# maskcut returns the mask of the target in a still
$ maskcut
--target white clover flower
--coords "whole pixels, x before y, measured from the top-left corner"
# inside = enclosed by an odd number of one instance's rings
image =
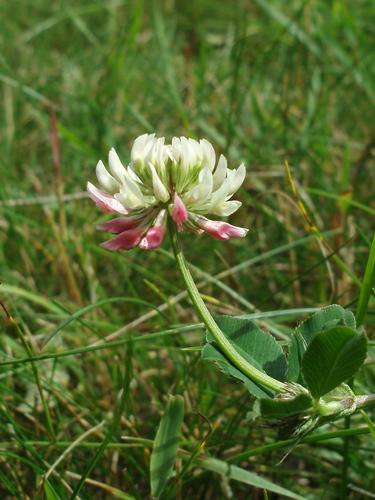
[[[203,214],[212,214],[222,216],[229,216],[241,206],[241,202],[230,199],[245,180],[246,170],[242,163],[237,169],[228,169],[226,159],[222,154],[216,164],[215,152],[210,142],[204,139],[197,141],[186,137],[173,138],[171,144],[165,144],[164,137],[158,138],[153,134],[144,134],[135,139],[131,152],[131,160],[128,166],[124,166],[113,148],[109,151],[109,172],[100,160],[97,165],[96,172],[100,190],[89,182],[87,186],[89,195],[99,208],[106,212],[122,214],[123,217],[113,219],[99,226],[100,229],[119,235],[104,243],[104,247],[111,250],[127,250],[137,246],[151,250],[159,247],[164,237],[167,216],[170,215],[181,231],[186,229],[197,234],[206,232],[216,239],[224,240],[233,237],[244,237],[247,233],[247,229],[234,226],[222,221],[213,221],[206,218]]]

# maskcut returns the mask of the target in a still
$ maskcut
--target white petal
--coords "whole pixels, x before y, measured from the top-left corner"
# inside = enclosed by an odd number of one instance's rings
[[[171,153],[175,162],[177,162],[180,160],[181,154],[181,142],[180,138],[176,137],[172,137]]]
[[[155,148],[157,144],[158,139],[156,138],[152,135],[151,137],[150,135],[145,145],[144,150],[142,154],[142,159],[147,163],[149,162],[152,157],[154,153]]]
[[[170,159],[168,160],[174,161],[173,150],[171,145],[166,145],[164,151],[164,159],[166,160]]]
[[[211,202],[211,206],[214,207],[219,204],[225,201],[226,196],[227,197],[230,187],[229,180],[227,179],[223,181],[221,185],[216,191],[212,193]]]
[[[100,185],[103,189],[109,193],[113,194],[119,190],[119,184],[114,177],[111,176],[106,169],[102,161],[100,160],[97,165],[96,168],[96,175],[98,179]]]
[[[149,134],[143,134],[135,139],[131,150],[131,159],[134,161],[138,159],[141,155],[144,149],[148,135]]]
[[[149,156],[149,160],[155,167],[159,175],[163,178],[165,174],[165,164],[164,160],[165,152],[165,145],[164,147],[165,138],[163,137],[157,139],[152,149]]]
[[[129,198],[129,197],[126,192],[120,192],[115,194],[114,197],[114,198],[128,210],[130,211],[136,208],[138,208],[133,206],[132,202]]]
[[[202,163],[203,157],[203,151],[201,146],[197,141],[193,139],[189,139],[189,147],[191,154],[191,165],[194,166]]]
[[[211,143],[205,139],[201,139],[200,141],[200,145],[201,145],[203,151],[204,163],[210,170],[212,172],[215,166],[216,157],[214,149]]]
[[[199,175],[199,193],[198,200],[203,200],[210,196],[212,191],[213,185],[213,177],[211,172],[209,168],[205,167],[207,168],[202,169]]]
[[[212,213],[215,214],[222,216],[228,216],[232,214],[239,209],[242,204],[241,202],[237,201],[227,201],[218,205],[213,209]]]
[[[231,193],[235,193],[240,187],[244,181],[244,180],[246,176],[246,167],[242,163],[235,172],[235,173],[232,180],[231,178],[230,187],[230,191]]]
[[[133,197],[138,199],[139,203],[143,205],[145,205],[145,200],[142,192],[138,183],[133,180],[130,175],[126,171],[126,178],[124,186],[124,190],[125,189],[131,192]]]
[[[127,187],[122,187],[120,192],[114,195],[115,199],[119,201],[126,209],[130,210],[134,210],[136,209],[145,207],[145,202],[137,196]]]
[[[131,153],[131,157],[132,161],[144,160],[147,155],[150,151],[155,141],[155,134],[143,134],[135,139],[132,148]]]
[[[140,184],[142,183],[141,179],[138,176],[134,171],[132,167],[132,165],[129,165],[126,170],[129,177],[134,181]]]
[[[213,176],[213,189],[215,190],[219,188],[224,181],[226,177],[227,171],[227,159],[222,155],[221,154]]]
[[[194,160],[192,156],[192,152],[189,146],[189,142],[187,141],[189,140],[184,137],[180,137],[181,143],[181,150],[180,161],[184,171],[187,171]]]
[[[112,149],[109,152],[109,168],[113,176],[121,183],[123,182],[125,171],[124,167],[114,148],[110,148]]]
[[[206,167],[200,171],[199,175],[198,184],[185,195],[185,199],[187,200],[190,205],[195,204],[199,204],[207,201],[207,198],[211,195],[213,183],[213,178],[210,169]]]
[[[159,201],[164,202],[168,201],[170,197],[170,195],[167,189],[160,179],[160,178],[156,171],[154,165],[150,164],[149,162],[149,167],[151,171],[152,175],[153,191],[155,196]]]

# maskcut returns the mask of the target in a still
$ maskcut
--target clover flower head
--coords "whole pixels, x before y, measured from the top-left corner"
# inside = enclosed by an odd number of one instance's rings
[[[237,169],[228,169],[226,159],[222,154],[216,163],[215,152],[210,142],[204,139],[198,140],[182,137],[174,137],[170,144],[166,144],[164,137],[156,138],[154,134],[144,134],[135,139],[131,152],[131,162],[125,167],[112,147],[109,153],[108,170],[100,160],[96,168],[99,189],[89,182],[87,188],[90,197],[101,210],[108,213],[120,214],[121,216],[99,225],[99,229],[116,234],[114,238],[102,244],[108,250],[128,250],[135,247],[150,250],[158,248],[161,244],[165,233],[167,217],[171,217],[180,231],[187,230],[197,234],[205,232],[216,239],[243,238],[247,233],[247,229],[234,226],[226,222],[207,219],[204,214],[229,216],[241,206],[241,202],[230,199],[245,180],[246,170],[242,163]]]

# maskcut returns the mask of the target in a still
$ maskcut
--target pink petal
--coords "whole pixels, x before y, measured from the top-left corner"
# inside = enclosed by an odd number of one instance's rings
[[[140,223],[139,217],[131,216],[127,217],[119,217],[97,225],[97,229],[108,232],[117,234],[129,229],[136,227]]]
[[[187,221],[188,217],[188,212],[183,202],[176,192],[174,198],[174,202],[172,208],[171,214],[173,221],[180,226]]]
[[[121,233],[116,237],[101,244],[102,247],[112,251],[127,250],[131,249],[137,246],[141,240],[142,236],[144,232],[144,229],[138,228],[134,228],[125,231]]]
[[[211,236],[216,239],[221,240],[226,240],[230,238],[242,238],[246,236],[248,229],[235,226],[222,221],[214,221],[201,217],[196,220],[199,227],[200,227]]]
[[[94,202],[98,208],[107,213],[117,213],[128,214],[127,210],[123,206],[123,205],[112,196],[96,188],[92,183],[88,182],[87,185],[87,190],[90,197]]]
[[[165,231],[164,227],[160,226],[154,226],[149,229],[146,234],[140,242],[139,247],[145,250],[153,250],[159,248],[162,242],[164,235]]]

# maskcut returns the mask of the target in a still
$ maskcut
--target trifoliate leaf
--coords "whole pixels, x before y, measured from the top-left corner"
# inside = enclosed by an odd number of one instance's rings
[[[355,318],[352,312],[334,304],[326,307],[315,313],[300,324],[296,329],[294,333],[289,347],[288,364],[288,380],[291,382],[296,382],[300,380],[301,362],[303,356],[308,346],[315,336],[321,332],[337,325],[341,325],[355,329],[356,325]]]
[[[335,388],[353,376],[362,364],[365,358],[367,349],[367,342],[364,334],[359,334],[354,330],[350,328],[342,326],[337,326],[328,330],[318,333],[309,344],[302,360],[302,370],[304,378],[313,397],[319,398]]]
[[[261,330],[250,320],[225,316],[220,316],[215,319],[219,327],[230,341],[241,356],[259,370],[281,381],[285,380],[287,367],[285,357],[281,347],[271,335]],[[202,358],[208,360],[216,362],[223,372],[240,380],[244,383],[249,392],[258,397],[268,397],[273,394],[270,390],[266,389],[252,381],[231,363],[220,350],[213,338],[210,334],[207,334],[207,342],[202,351]]]

